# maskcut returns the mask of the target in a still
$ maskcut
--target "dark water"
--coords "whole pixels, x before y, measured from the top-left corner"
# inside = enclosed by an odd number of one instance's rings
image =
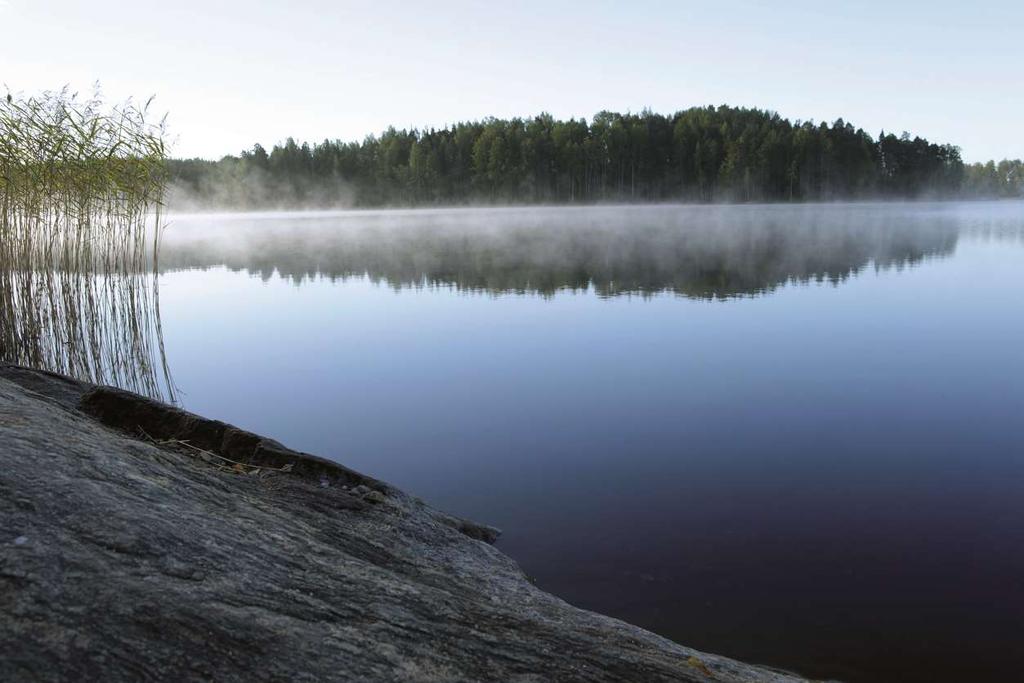
[[[442,508],[504,528],[500,546],[544,587],[581,606],[623,618],[689,645],[756,662],[854,681],[1021,681],[1024,628],[1024,203],[610,209],[177,217],[165,235],[159,297],[168,361],[187,408],[270,435],[397,484]]]

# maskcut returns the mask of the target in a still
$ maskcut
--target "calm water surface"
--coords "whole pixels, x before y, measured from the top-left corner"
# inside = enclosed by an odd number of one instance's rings
[[[439,507],[504,529],[500,547],[543,587],[578,605],[617,616],[684,643],[746,660],[855,681],[1019,680],[1024,655],[1024,203],[774,207],[503,210],[174,217],[163,244],[160,301],[167,359],[186,408],[244,426],[394,483]]]

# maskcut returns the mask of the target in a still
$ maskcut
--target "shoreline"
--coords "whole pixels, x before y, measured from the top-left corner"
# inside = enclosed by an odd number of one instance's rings
[[[241,680],[548,681],[717,681],[786,683],[804,678],[693,650],[621,621],[576,608],[532,585],[515,562],[493,546],[499,530],[441,512],[391,485],[244,430],[117,389],[98,387],[50,373],[0,364],[0,438],[5,445],[0,480],[0,524],[10,538],[0,538],[0,598],[6,618],[0,622],[0,679],[137,681],[142,678]]]
[[[239,207],[204,206],[193,209],[176,209],[170,204],[160,216],[167,221],[198,218],[227,220],[238,219],[255,220],[269,218],[317,218],[338,217],[364,218],[385,217],[393,215],[432,216],[489,213],[525,213],[556,210],[571,212],[584,212],[595,209],[710,210],[729,208],[765,209],[846,206],[866,207],[904,205],[916,207],[927,205],[945,206],[959,204],[999,204],[1024,203],[1024,197],[905,197],[895,198],[872,197],[856,199],[789,201],[710,202],[660,201],[569,203],[500,203],[430,204],[332,207],[328,206],[292,206],[288,205]]]

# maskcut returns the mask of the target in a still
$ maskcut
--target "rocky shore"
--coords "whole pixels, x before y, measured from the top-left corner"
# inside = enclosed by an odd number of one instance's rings
[[[437,511],[411,495],[329,461],[293,451],[274,441],[125,392],[13,366],[0,366],[0,680],[5,681],[544,681],[677,681],[786,682],[801,678],[689,649],[628,624],[574,607],[532,585],[515,563],[493,546],[498,530]]]

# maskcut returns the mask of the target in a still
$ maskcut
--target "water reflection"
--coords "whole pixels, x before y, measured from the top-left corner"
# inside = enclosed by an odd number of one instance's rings
[[[189,409],[266,434],[392,482],[442,508],[504,528],[501,546],[542,586],[575,604],[617,616],[689,645],[824,678],[921,681],[1010,680],[1024,666],[1015,641],[1024,607],[1019,578],[1024,567],[1022,410],[1024,355],[1024,202],[1002,204],[444,211],[173,217],[161,253],[163,311],[169,353]],[[34,286],[36,300],[114,327],[90,353],[76,363],[88,370],[95,351],[129,349],[123,364],[160,370],[159,315],[150,274],[123,281],[94,272]],[[845,286],[784,286],[821,280]],[[525,296],[462,296],[461,291]]]
[[[534,294],[549,297],[562,290],[593,291],[601,297],[668,292],[700,300],[762,295],[790,282],[827,281],[838,284],[870,266],[876,269],[904,268],[954,253],[960,235],[969,227],[978,236],[996,239],[1020,238],[1019,224],[986,207],[974,219],[933,207],[878,205],[800,207],[660,207],[366,212],[181,216],[173,220],[160,256],[161,271],[219,267],[248,271],[266,280],[276,273],[298,284],[317,276],[339,281],[359,276],[395,288],[447,287],[470,292]],[[0,360],[45,369],[174,401],[174,390],[164,352],[159,311],[158,281],[140,243],[112,260],[107,253],[86,259],[74,249],[50,249],[44,258],[8,247],[0,267]]]
[[[112,385],[165,401],[175,402],[174,385],[166,359],[160,318],[158,279],[141,244],[127,246],[123,252],[89,256],[74,250],[55,249],[44,255],[31,252],[5,250],[0,262],[0,361],[59,373],[98,384]]]
[[[439,507],[504,528],[501,546],[543,587],[578,605],[617,616],[689,645],[832,680],[1011,681],[1024,665],[1015,642],[1024,610],[1022,521],[1024,366],[1024,204],[1019,203],[398,212],[174,218],[165,239],[163,289],[169,348],[190,409],[247,427],[390,481]],[[786,286],[819,280],[843,286]]]
[[[871,265],[878,269],[901,268],[953,254],[963,222],[953,216],[908,205],[904,211],[887,205],[800,207],[678,207],[430,211],[180,217],[171,223],[161,264],[171,270],[224,266],[269,278],[276,273],[297,283],[320,276],[334,280],[362,277],[397,288],[450,286],[462,291],[551,295],[559,290],[592,290],[601,296],[668,292],[699,299],[761,295],[789,282],[826,281],[840,283]]]

